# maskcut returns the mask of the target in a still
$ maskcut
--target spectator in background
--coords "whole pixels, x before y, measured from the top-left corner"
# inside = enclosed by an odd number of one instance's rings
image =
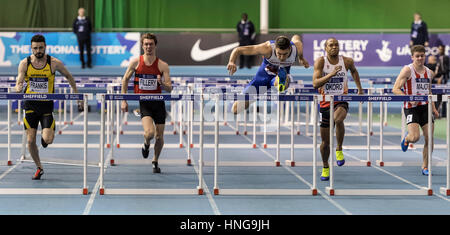
[[[429,45],[429,39],[428,35],[427,24],[423,21],[421,16],[420,13],[416,12],[415,14],[414,12],[414,22],[412,22],[411,29],[411,35],[410,46],[417,45],[422,45],[426,47],[430,46]]]
[[[437,57],[437,63],[439,66],[440,70],[442,73],[442,83],[440,84],[446,84],[449,78],[450,62],[449,56],[445,55],[445,48],[446,46],[441,44],[441,45],[438,46],[439,52],[438,56]]]
[[[85,68],[86,64],[84,58],[84,49],[86,49],[87,55],[87,64],[88,68],[92,68],[91,47],[91,35],[92,27],[91,22],[89,18],[85,16],[85,9],[83,8],[79,8],[78,11],[78,17],[74,19],[73,26],[73,32],[76,34],[78,42],[80,54],[80,59],[82,66],[83,70]]]
[[[434,55],[430,55],[428,58],[426,65],[427,68],[434,72],[434,76],[432,79],[432,84],[441,84],[442,80],[442,73],[440,69],[440,67],[435,56]]]
[[[437,56],[437,63],[442,75],[441,84],[447,84],[449,78],[450,62],[449,56],[445,55],[445,50],[446,46],[442,44],[438,45],[439,53]],[[437,110],[440,110],[440,116],[442,117],[446,117],[446,106],[444,102],[440,102],[438,106],[442,106]],[[438,96],[438,102],[440,101]],[[442,97],[443,96],[439,97],[442,98]]]
[[[239,38],[239,42],[240,46],[244,46],[253,45],[254,43],[255,35],[255,31],[253,23],[249,20],[248,21],[248,17],[247,13],[243,13],[241,21],[238,22],[237,26],[237,30]],[[241,69],[245,66],[251,69],[253,56],[241,55],[240,56],[240,66],[239,68]]]

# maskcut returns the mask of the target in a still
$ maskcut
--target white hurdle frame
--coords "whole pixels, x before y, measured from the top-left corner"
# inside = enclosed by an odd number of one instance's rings
[[[281,195],[317,195],[316,179],[317,153],[317,109],[314,109],[313,144],[313,183],[310,189],[235,189],[231,188],[225,189],[220,189],[218,185],[218,178],[219,156],[219,146],[218,139],[219,134],[218,121],[218,114],[216,113],[215,143],[214,170],[214,195]],[[275,166],[280,166],[279,159],[280,146],[279,145],[279,129],[278,127],[277,140],[277,154],[275,162]],[[313,96],[313,102],[316,107],[318,103],[318,95],[303,95],[304,96]],[[280,127],[280,120],[281,116],[280,111],[281,107],[278,105],[278,115],[277,126]],[[217,95],[216,100],[216,106],[219,99]],[[300,102],[298,101],[288,101],[291,102]],[[281,102],[277,99],[278,104]],[[296,95],[298,97],[302,95],[300,95]]]
[[[330,174],[329,185],[326,189],[327,194],[331,196],[338,195],[425,195],[429,196],[433,195],[432,184],[432,173],[431,169],[432,157],[432,149],[428,147],[428,168],[430,172],[428,179],[428,187],[423,187],[419,189],[336,189],[334,186],[334,170],[333,172],[334,164],[334,148],[333,144],[334,136],[334,125],[330,125],[330,155],[329,160]],[[330,123],[334,123],[334,107],[335,95],[326,95],[325,99],[330,102]],[[432,127],[432,117],[431,119],[432,111],[432,106],[428,104],[428,125]],[[432,95],[428,95],[428,101],[432,102],[432,101],[436,100],[436,96]],[[432,136],[432,128],[429,127],[428,136]],[[368,151],[370,151],[370,144],[368,147]],[[366,101],[370,104],[372,101]],[[370,127],[368,125],[368,130]]]
[[[440,193],[446,195],[446,196],[450,196],[450,150],[448,147],[447,149],[447,157],[446,176],[446,186],[444,187],[440,187]],[[450,146],[450,95],[443,95],[442,97],[442,101],[446,100],[447,101],[446,106],[447,107],[446,114],[447,123],[446,136],[446,142],[447,146]]]
[[[106,101],[106,95],[113,96],[109,101],[121,99],[127,99],[125,98],[118,98],[114,99],[114,95],[115,94],[97,94],[97,100],[100,100],[101,104],[101,114],[100,149],[99,153],[100,163],[100,183],[99,194],[102,195],[203,195],[202,181],[203,175],[203,164],[201,164],[203,161],[203,138],[201,138],[200,143],[199,175],[199,184],[196,188],[192,189],[181,189],[177,188],[171,189],[147,189],[125,188],[105,188],[104,180],[105,166],[104,158],[105,138],[104,133],[105,125],[105,121],[104,104],[108,101]],[[160,96],[160,94],[121,94],[116,97],[139,96],[151,96],[153,97]],[[203,95],[201,95],[201,109],[200,113],[201,117],[203,117]],[[203,130],[203,118],[201,119],[201,133]],[[186,102],[186,100],[180,100],[176,102]]]
[[[83,185],[81,189],[79,188],[0,188],[0,195],[67,195],[80,194],[87,195],[89,191],[87,183],[87,171],[88,145],[87,141],[88,129],[87,125],[88,121],[87,109],[88,105],[88,100],[91,100],[93,98],[92,94],[83,94],[84,110],[84,117],[83,124],[84,122],[83,137]],[[12,165],[11,158],[11,125],[8,125],[8,165]],[[11,123],[11,101],[12,99],[8,99],[8,123]],[[63,100],[64,94],[57,97],[55,96],[60,94],[47,94],[50,96],[54,95],[55,97],[50,98],[56,99]],[[26,100],[25,94],[13,94],[19,96],[20,96],[22,100]],[[26,155],[22,150],[22,158]],[[22,145],[26,142],[22,141]],[[22,138],[23,140],[27,138]]]

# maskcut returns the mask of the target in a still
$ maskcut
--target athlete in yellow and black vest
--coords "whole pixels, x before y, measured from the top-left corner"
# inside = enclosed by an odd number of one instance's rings
[[[53,57],[46,55],[45,51],[46,47],[45,38],[41,35],[34,35],[31,40],[31,45],[32,55],[22,60],[19,65],[16,86],[16,92],[35,93],[42,93],[49,94],[54,93],[55,77],[55,72],[58,71],[67,79],[75,94],[78,92],[76,87],[75,80],[65,67],[61,61]],[[40,161],[38,149],[36,143],[36,135],[39,122],[42,129],[42,134],[41,143],[44,148],[53,142],[55,127],[55,122],[52,115],[53,109],[53,100],[30,100],[24,102],[24,108],[26,113],[24,119],[24,127],[27,133],[28,149],[37,167],[37,170],[32,179],[40,179],[43,173],[43,169]],[[79,104],[81,106],[82,100]]]

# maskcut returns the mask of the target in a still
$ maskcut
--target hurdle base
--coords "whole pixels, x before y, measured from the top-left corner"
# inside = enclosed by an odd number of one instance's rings
[[[89,191],[88,192],[88,188],[83,188],[83,195],[88,195]]]
[[[78,188],[4,188],[0,189],[0,195],[79,195],[84,193],[84,189],[82,190]]]
[[[304,195],[308,195],[308,196],[317,194],[317,189],[221,189],[220,192],[221,195],[251,195],[270,196],[287,195],[291,196]],[[215,191],[215,195],[220,195],[219,194],[219,189],[217,189],[217,194],[216,193],[216,189],[214,189]]]
[[[120,144],[117,144],[116,147],[119,148],[120,148]]]
[[[190,166],[192,165],[191,159],[187,159],[187,165]]]
[[[281,165],[279,161],[275,160],[274,163],[275,161],[275,166],[278,167],[282,166]]]
[[[267,148],[267,144],[263,144],[263,148],[266,149]]]
[[[286,159],[285,164],[290,166],[293,167],[297,166],[295,165],[295,161],[287,160]]]
[[[194,144],[190,144],[190,148],[194,148]]]
[[[326,186],[326,191],[328,195],[333,196],[335,195],[335,190],[333,188],[327,187]]]
[[[12,161],[10,160],[8,160],[7,163],[8,166],[11,166],[12,165]]]
[[[384,167],[384,162],[379,160],[376,160],[376,165],[382,167]]]
[[[197,185],[198,195],[203,195],[204,193],[204,192],[203,188],[202,188],[198,186]]]
[[[252,145],[253,148],[257,148],[257,145],[255,144]]]
[[[113,159],[110,160],[110,165],[113,166],[115,166],[115,160]]]
[[[219,195],[219,188],[214,188],[213,193],[214,191],[214,195]]]
[[[446,195],[446,196],[450,196],[450,189],[449,188],[441,187],[440,189],[440,193]]]
[[[101,187],[100,191],[100,195],[154,195],[199,195],[200,192],[203,193],[203,189],[199,188],[187,189],[147,189],[125,188],[108,188],[108,191]]]
[[[433,195],[433,190],[428,188],[423,187],[419,189],[332,189],[328,187],[326,189],[327,193],[331,196],[337,195],[360,196],[370,196],[368,195],[377,196],[409,196],[407,195],[414,196],[421,196],[419,195],[425,196],[429,196]]]

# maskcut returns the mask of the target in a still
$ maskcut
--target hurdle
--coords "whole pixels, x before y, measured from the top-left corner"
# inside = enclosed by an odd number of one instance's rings
[[[218,111],[215,114],[215,140],[214,163],[214,195],[317,195],[316,180],[316,172],[317,142],[315,137],[313,140],[313,183],[310,189],[247,189],[219,188],[218,182],[219,154],[219,120]],[[313,101],[316,107],[318,99],[316,95],[281,95],[267,94],[265,95],[245,95],[245,97],[237,97],[237,99],[262,100],[279,101],[287,101],[292,102],[309,101]],[[279,133],[279,129],[278,127],[277,138],[277,150],[275,164],[276,166],[280,166],[279,158],[280,152]],[[314,127],[313,135],[317,137],[317,108],[314,111]],[[277,116],[278,114],[277,126],[280,126],[281,113],[280,111],[281,107],[278,104]],[[216,107],[219,103],[220,95],[216,95]]]
[[[104,105],[106,101],[122,100],[149,101],[182,101],[201,100],[201,107],[203,106],[203,96],[185,95],[179,95],[171,94],[173,95],[150,94],[105,94],[103,93],[96,96],[97,100],[100,100],[101,106],[101,124],[100,147],[100,178],[100,185],[99,194],[102,195],[153,195],[203,195],[202,180],[203,175],[202,167],[203,163],[202,154],[200,155],[199,166],[199,184],[197,188],[191,189],[134,189],[106,188],[104,182],[104,158],[105,138],[104,134],[105,124],[105,120]],[[200,147],[200,153],[202,153],[203,146],[201,142]],[[200,112],[204,112],[202,107]],[[203,113],[200,114],[203,116]]]
[[[386,162],[383,157],[383,149],[380,145],[380,156],[378,160],[376,160],[376,164],[381,167],[386,166],[397,166],[403,164],[400,162]],[[403,107],[401,109],[401,136],[400,134],[401,139],[399,140],[402,140],[405,134],[406,130],[406,120]],[[441,94],[446,94],[450,93],[450,89],[448,88],[431,88],[433,96],[434,95]],[[377,88],[377,93],[381,95],[381,94],[386,95],[393,95],[392,88]],[[383,110],[380,106],[380,115],[381,116],[385,117],[384,119],[387,123],[386,115],[387,111],[386,107],[388,102],[382,102],[380,103],[385,103],[384,108]],[[449,145],[448,144],[444,145],[437,145],[435,144],[433,149],[446,149],[447,151]],[[384,135],[383,132],[383,128],[384,127],[380,126],[380,143],[383,144],[382,140]],[[380,124],[383,121],[380,117]],[[410,143],[410,148],[414,145]],[[445,100],[444,97],[446,95],[443,95],[443,100]],[[422,148],[420,147],[419,147],[415,146],[417,148]],[[382,106],[384,105],[379,105]]]
[[[330,169],[330,183],[328,187],[326,187],[326,191],[330,196],[339,195],[427,195],[429,196],[433,195],[432,184],[431,164],[432,154],[431,148],[428,148],[428,168],[430,172],[428,179],[428,187],[423,187],[419,189],[336,189],[334,185],[334,151],[330,151],[329,163]],[[384,95],[380,96],[376,95],[326,95],[325,99],[330,102],[330,123],[334,123],[334,101],[342,101],[351,102],[355,101],[372,102],[392,102],[415,101],[432,101],[436,100],[436,95],[420,96],[394,95],[390,96]],[[330,124],[330,149],[333,149],[334,131],[334,126]],[[432,120],[431,116],[432,114],[431,105],[428,105],[428,125],[432,126]],[[432,128],[429,128],[428,135],[432,137]],[[367,147],[370,152],[370,145]]]
[[[450,95],[443,95],[442,100],[447,100],[447,108],[446,112],[447,124],[446,135],[447,153],[447,157],[446,176],[446,185],[445,187],[441,187],[440,190],[441,193],[447,196],[450,196],[450,149],[447,147],[450,146]]]
[[[83,144],[83,183],[82,188],[0,188],[0,195],[36,194],[47,194],[51,195],[56,194],[62,194],[66,195],[71,194],[81,194],[88,195],[87,176],[87,136],[88,132],[87,121],[87,112],[84,112],[84,121]],[[87,111],[87,101],[93,98],[92,94],[42,94],[4,93],[0,95],[0,99],[8,100],[8,119],[8,123],[11,123],[11,100],[84,100],[84,106]],[[11,162],[11,128],[8,124],[8,165],[12,165]]]

